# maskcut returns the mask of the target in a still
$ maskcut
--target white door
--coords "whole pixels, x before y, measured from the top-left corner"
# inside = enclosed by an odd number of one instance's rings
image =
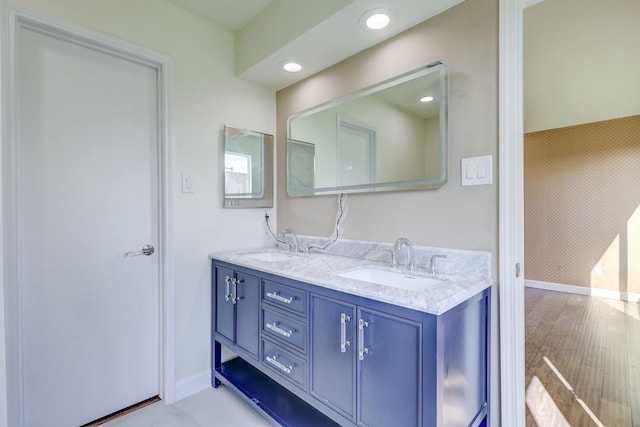
[[[19,227],[21,298],[24,426],[79,426],[159,394],[159,291],[157,254],[125,257],[125,252],[139,250],[145,245],[157,245],[158,227],[158,78],[156,69],[23,28],[20,33],[17,100],[19,204]]]

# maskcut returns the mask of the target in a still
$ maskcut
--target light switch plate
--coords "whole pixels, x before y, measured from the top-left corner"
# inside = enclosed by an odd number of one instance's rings
[[[492,184],[492,179],[493,175],[492,170],[492,155],[484,156],[461,159],[461,186],[487,185]]]

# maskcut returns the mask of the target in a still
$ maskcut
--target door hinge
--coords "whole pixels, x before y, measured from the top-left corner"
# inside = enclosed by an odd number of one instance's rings
[[[516,263],[515,268],[515,277],[518,278],[520,277],[521,268],[520,263]]]

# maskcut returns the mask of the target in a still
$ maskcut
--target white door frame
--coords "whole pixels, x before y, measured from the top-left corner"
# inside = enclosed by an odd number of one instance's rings
[[[20,59],[18,47],[20,28],[27,28],[124,59],[154,68],[158,74],[158,200],[159,228],[158,232],[159,294],[160,387],[159,394],[165,403],[172,403],[175,399],[175,297],[172,225],[172,203],[171,190],[172,152],[171,148],[172,62],[170,57],[116,38],[36,12],[8,2],[3,2],[1,11],[5,29],[0,36],[2,40],[2,156],[0,180],[2,192],[2,210],[4,220],[2,226],[2,281],[6,308],[5,327],[7,347],[7,386],[8,426],[23,426],[23,406],[21,296],[19,220],[20,216],[19,175],[17,153],[17,124],[16,120],[18,76],[16,70]]]
[[[524,331],[523,198],[523,63],[523,0],[499,0],[499,256],[499,281],[498,285],[500,353],[499,357],[501,418],[491,419],[492,426],[525,426],[525,354]]]
[[[347,128],[364,135],[368,135],[369,139],[369,157],[368,161],[369,167],[369,183],[375,183],[377,178],[378,169],[377,164],[378,157],[377,153],[378,137],[379,129],[363,122],[351,118],[343,114],[337,114],[336,119],[336,163],[338,166],[336,173],[336,182],[337,186],[344,186],[340,179],[341,175],[341,146],[343,146],[342,129]]]

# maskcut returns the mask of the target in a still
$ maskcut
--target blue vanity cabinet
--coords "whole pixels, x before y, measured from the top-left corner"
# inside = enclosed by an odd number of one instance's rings
[[[458,426],[477,427],[486,424],[488,387],[489,289],[481,291],[441,314],[436,315],[233,264],[215,260],[213,266],[212,386],[225,385],[268,419],[284,427],[445,427]],[[224,361],[222,356],[222,347],[227,347],[240,357]]]
[[[256,276],[251,275],[244,272],[219,266],[215,270],[216,283],[215,290],[215,304],[214,331],[225,344],[231,347],[237,347],[257,359],[259,350],[260,318],[260,279]]]
[[[311,301],[312,312],[311,333],[312,356],[311,379],[311,394],[358,425],[371,427],[402,426],[420,426],[422,409],[421,402],[421,323],[387,313],[312,294]]]

